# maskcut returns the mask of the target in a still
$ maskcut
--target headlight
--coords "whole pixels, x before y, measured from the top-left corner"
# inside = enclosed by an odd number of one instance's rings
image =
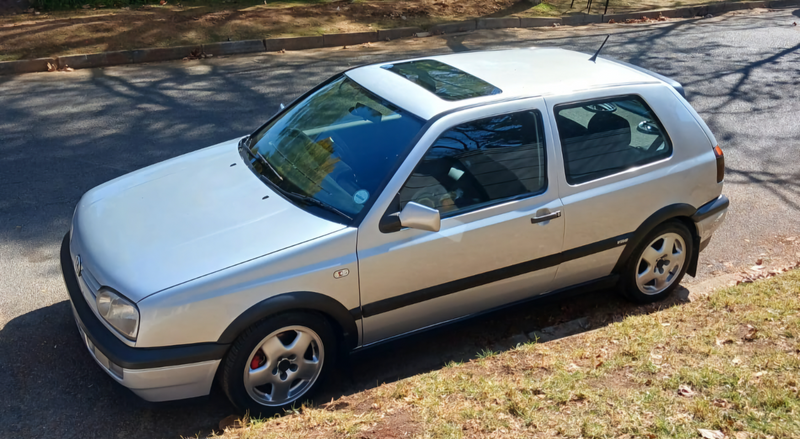
[[[112,326],[128,339],[135,340],[138,334],[139,318],[139,311],[135,304],[131,302],[117,293],[107,289],[101,288],[96,297],[97,308],[100,315]]]

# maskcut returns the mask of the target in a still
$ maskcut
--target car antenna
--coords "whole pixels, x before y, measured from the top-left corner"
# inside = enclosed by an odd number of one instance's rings
[[[610,34],[609,34],[603,42],[600,47],[595,53],[589,60],[595,63],[596,63],[596,60],[600,52],[609,38],[610,36]]]

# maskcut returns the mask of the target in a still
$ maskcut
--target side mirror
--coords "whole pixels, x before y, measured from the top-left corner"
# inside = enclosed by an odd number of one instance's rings
[[[391,214],[384,217],[378,226],[383,233],[390,233],[398,231],[404,227],[435,232],[439,232],[441,223],[439,211],[419,204],[414,202],[409,202],[399,213]]]

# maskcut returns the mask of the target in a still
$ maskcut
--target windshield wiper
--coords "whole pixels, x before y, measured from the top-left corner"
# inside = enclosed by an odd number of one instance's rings
[[[247,145],[248,136],[240,140],[239,146],[240,150],[245,150],[250,156],[269,168],[282,182],[283,178],[260,152],[253,152]]]
[[[281,188],[278,184],[272,183],[272,187],[276,189],[288,197],[325,209],[345,218],[351,222],[353,218],[331,205],[312,197]],[[253,158],[257,160],[266,166],[283,182],[283,177],[279,174],[264,156],[258,152],[253,151],[246,146],[250,136],[240,139],[239,146],[240,150],[245,150]],[[259,176],[265,181],[269,180],[264,176]]]
[[[302,202],[305,202],[330,211],[339,215],[351,221],[354,220],[350,216],[344,213],[338,209],[331,205],[315,198],[305,195],[287,190],[282,188],[278,188],[280,191],[289,197],[293,198]]]

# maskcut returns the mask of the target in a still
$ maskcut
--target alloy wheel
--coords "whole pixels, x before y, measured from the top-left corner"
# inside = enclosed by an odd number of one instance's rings
[[[319,335],[309,328],[302,326],[289,326],[275,331],[259,342],[248,358],[244,372],[244,385],[250,397],[258,403],[267,406],[282,406],[293,402],[301,397],[311,388],[318,378],[322,369],[324,357],[324,347]]]
[[[637,265],[636,278],[636,283],[640,291],[647,295],[659,294],[671,286],[680,273],[686,261],[686,245],[683,238],[679,234],[670,232],[659,236],[644,249]]]

